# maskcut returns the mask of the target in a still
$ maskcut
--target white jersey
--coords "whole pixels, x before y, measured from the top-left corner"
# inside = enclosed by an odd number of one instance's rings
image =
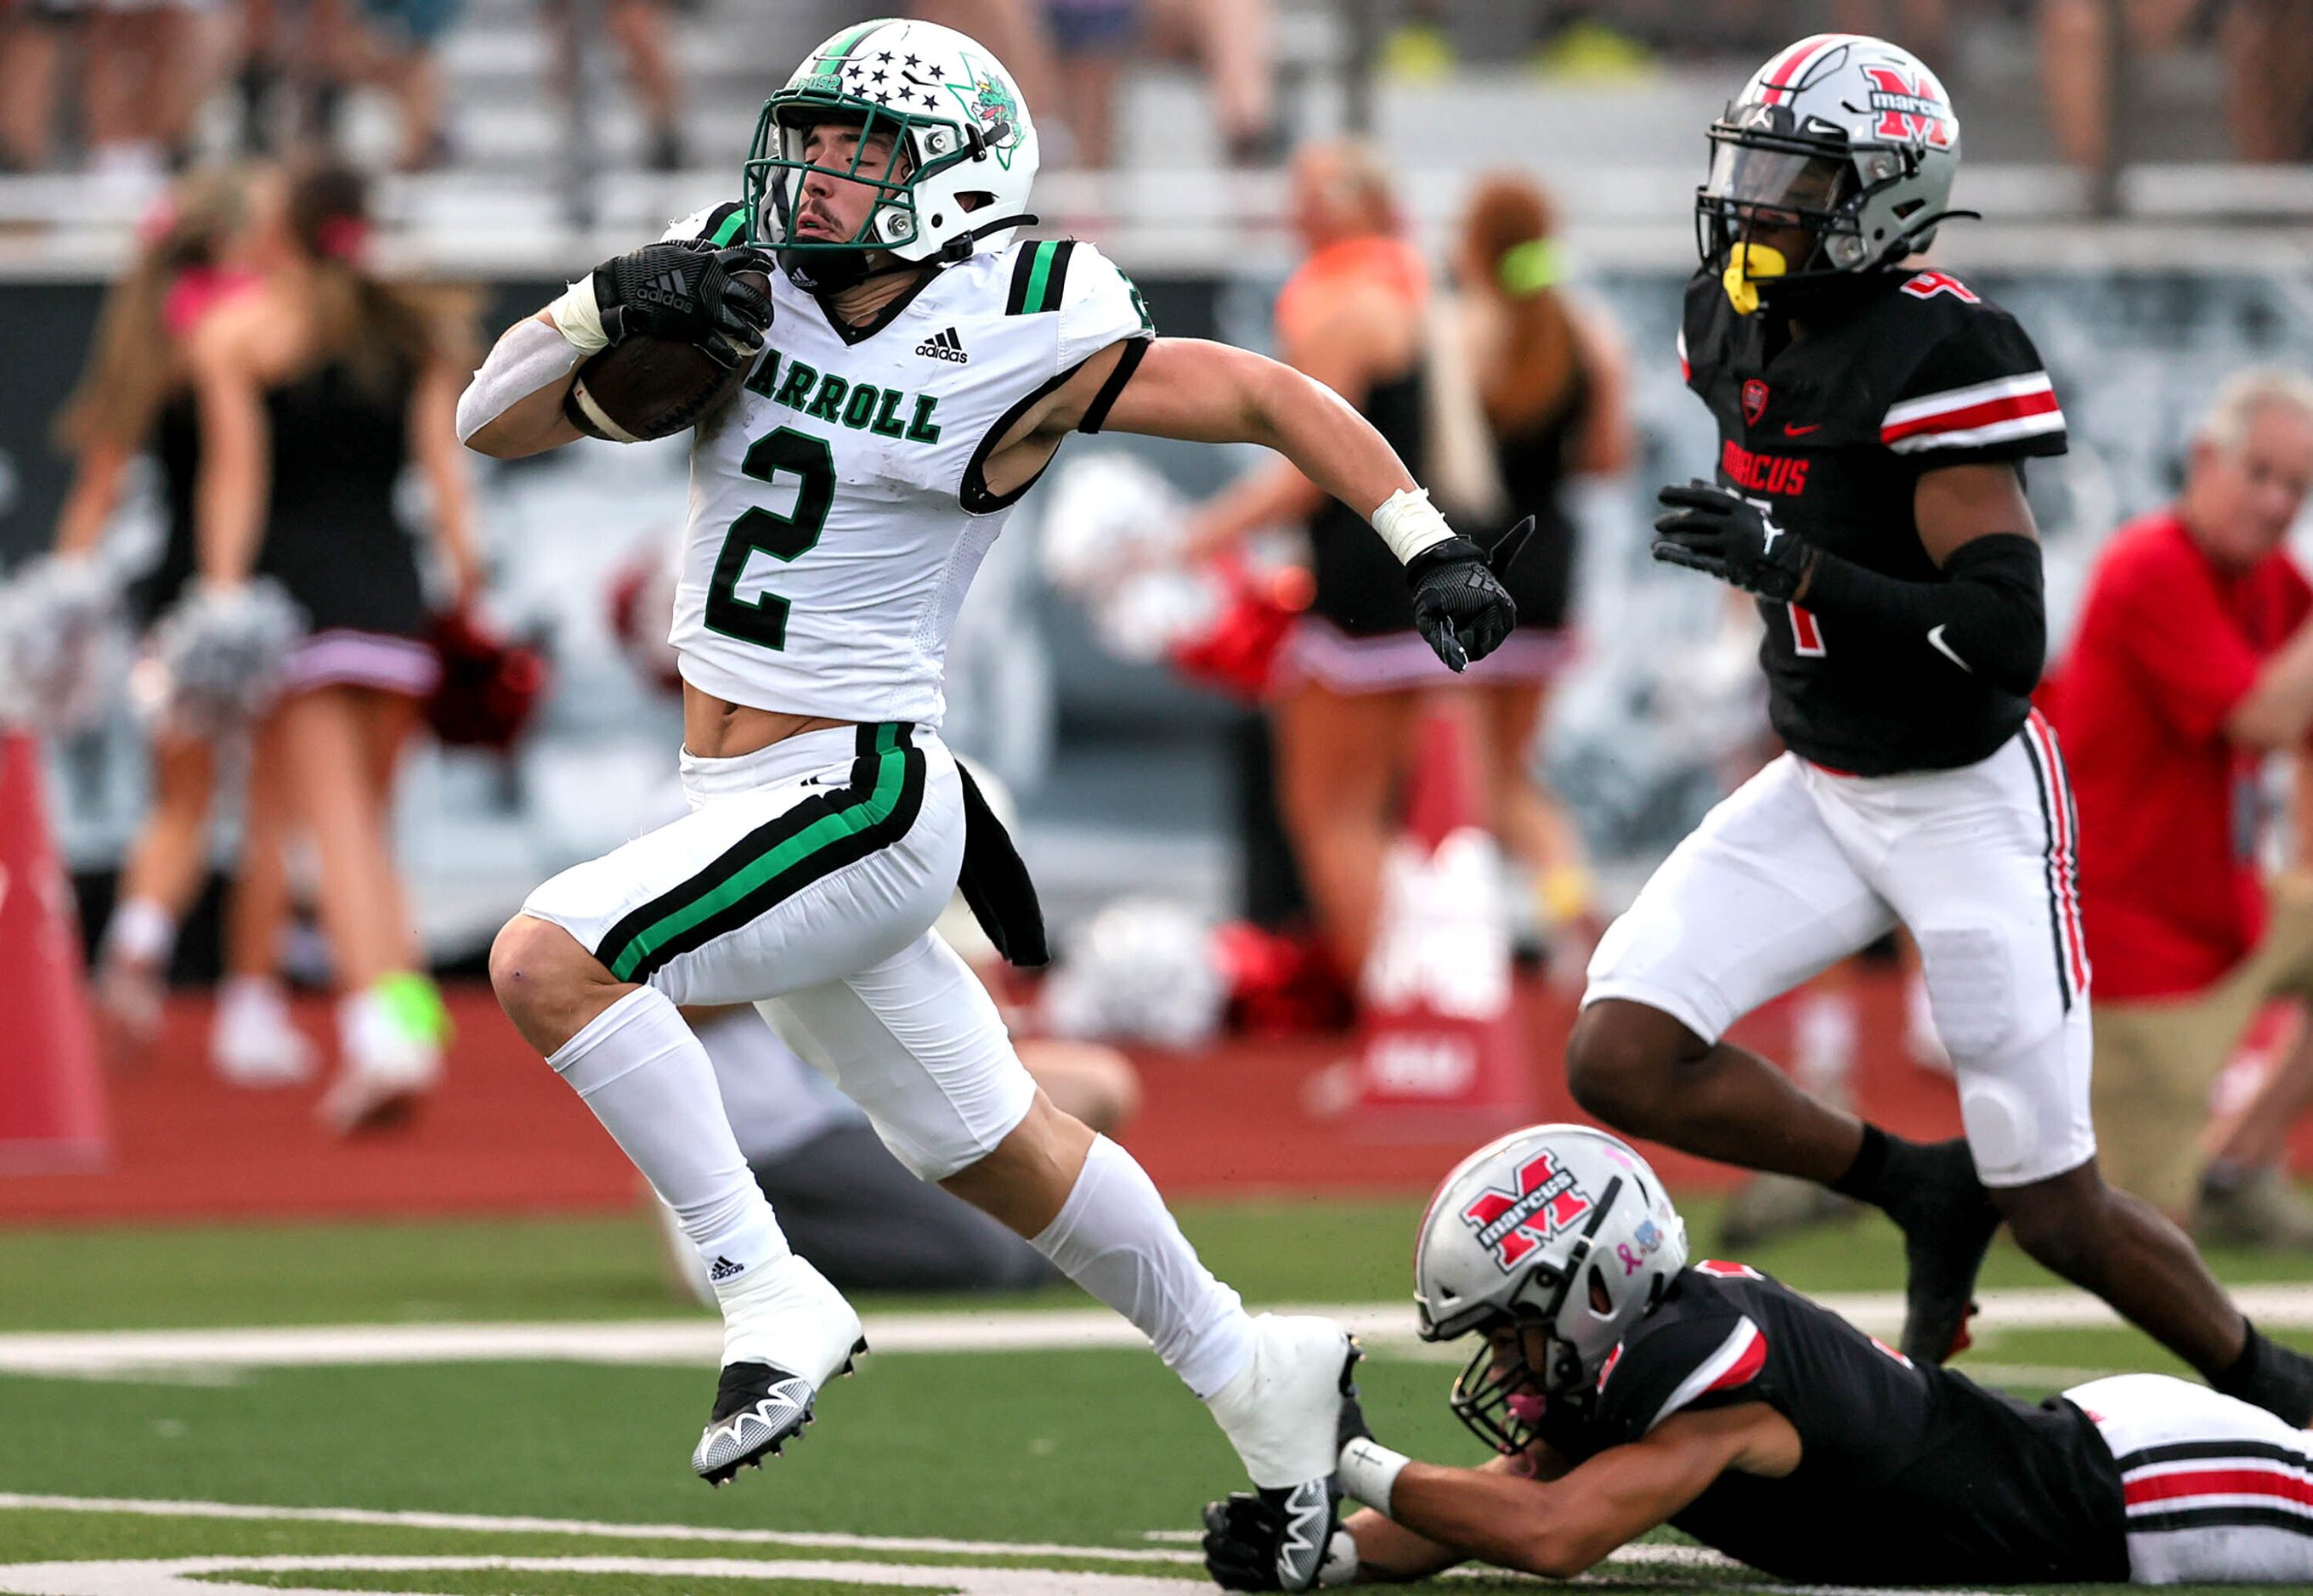
[[[1025,242],[933,272],[863,329],[847,328],[779,271],[771,275],[774,322],[747,384],[694,434],[689,510],[671,636],[684,680],[735,704],[858,722],[903,721],[936,726],[943,714],[942,675],[952,627],[975,570],[1025,487],[994,495],[981,478],[987,454],[1023,411],[1108,345],[1154,336],[1133,286],[1089,243]],[[735,206],[678,222],[669,238],[731,237]]]

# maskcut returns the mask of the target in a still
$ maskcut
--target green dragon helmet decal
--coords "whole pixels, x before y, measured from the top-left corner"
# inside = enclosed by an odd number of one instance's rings
[[[864,275],[875,251],[906,261],[947,261],[1007,247],[1019,226],[1034,219],[1025,210],[1040,157],[1034,126],[1010,75],[989,50],[954,30],[916,21],[881,19],[844,30],[818,47],[762,107],[745,173],[749,242],[777,251],[782,268],[805,288],[830,292]],[[805,184],[814,174],[857,183],[875,190],[875,203],[853,237],[839,240],[797,236],[792,223]],[[811,130],[834,122],[859,129],[856,147],[847,159],[822,165],[805,154]]]

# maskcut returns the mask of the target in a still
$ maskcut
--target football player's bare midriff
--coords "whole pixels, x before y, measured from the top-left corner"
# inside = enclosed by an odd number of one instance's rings
[[[699,758],[731,758],[752,753],[802,733],[851,725],[849,721],[761,709],[733,703],[685,683],[683,690],[684,715],[684,749]]]

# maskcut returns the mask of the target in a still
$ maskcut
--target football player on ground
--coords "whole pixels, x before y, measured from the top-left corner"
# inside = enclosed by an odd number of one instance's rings
[[[2065,424],[2047,374],[2018,324],[1957,276],[1909,262],[1947,216],[1960,134],[1943,88],[1917,58],[1869,37],[1829,33],[1800,40],[1761,68],[1710,131],[1713,163],[1697,204],[1703,266],[1688,285],[1680,348],[1689,383],[1720,427],[1718,481],[1663,489],[1654,558],[1713,577],[1757,598],[1772,725],[1789,749],[1715,808],[1667,859],[1597,948],[1567,1060],[1575,1097],[1606,1124],[1711,1159],[1809,1178],[1883,1208],[1904,1232],[1909,1272],[1904,1353],[1926,1363],[1957,1350],[1983,1253],[2002,1219],[2034,1258],[2103,1298],[2222,1389],[2301,1425],[2313,1418],[2313,1363],[2250,1327],[2175,1225],[2099,1177],[2089,1113],[2089,979],[2074,877],[2074,811],[2055,737],[2029,703],[2046,654],[2040,546],[2022,482],[2025,460],[2062,453]],[[1957,1074],[1966,1138],[1926,1146],[1898,1140],[1800,1091],[1766,1061],[1721,1040],[1733,1020],[1900,925],[1916,939],[1937,1026]]]
[[[1490,651],[1513,626],[1514,609],[1479,548],[1454,535],[1381,436],[1324,387],[1271,361],[1209,342],[1158,339],[1133,286],[1089,243],[1016,242],[1038,161],[1035,129],[1007,71],[971,39],[935,25],[879,20],[829,39],[765,104],[741,203],[680,223],[665,241],[614,259],[501,339],[461,404],[461,435],[486,454],[525,456],[581,436],[564,411],[579,361],[625,335],[761,344],[743,389],[695,432],[688,532],[672,630],[687,690],[682,774],[692,814],[539,887],[493,948],[493,983],[512,1021],[581,1095],[677,1214],[710,1269],[726,1322],[722,1380],[692,1467],[717,1484],[791,1438],[861,1344],[857,1314],[785,1241],[725,1122],[712,1067],[676,1007],[777,1000],[783,1033],[866,1111],[899,1160],[1027,1236],[1059,1268],[1143,1330],[1299,1528],[1278,1573],[1289,1588],[1306,1586],[1330,1523],[1334,1423],[1352,1350],[1339,1327],[1318,1318],[1255,1318],[1200,1264],[1139,1164],[1034,1091],[981,984],[930,928],[960,878],[1007,952],[1042,948],[1033,891],[998,825],[939,740],[942,663],[953,620],[981,556],[1069,432],[1111,429],[1182,439],[1265,443],[1364,514],[1406,563],[1423,634],[1455,668]],[[734,275],[774,263],[768,300]]]
[[[2184,1380],[2144,1373],[2100,1379],[2033,1406],[1888,1347],[1807,1298],[1739,1263],[1688,1263],[1685,1227],[1649,1165],[1605,1133],[1562,1124],[1515,1132],[1473,1154],[1447,1177],[1423,1219],[1416,1257],[1418,1331],[1427,1340],[1482,1339],[1452,1390],[1456,1415],[1501,1454],[1482,1469],[1432,1467],[1377,1443],[1354,1401],[1344,1405],[1339,1479],[1363,1506],[1331,1539],[1321,1583],[1420,1579],[1465,1559],[1569,1580],[1666,1522],[1751,1565],[1793,1581],[1867,1586],[2074,1582],[2293,1583],[2313,1580],[2313,1521],[2304,1503],[2313,1436],[2256,1407]],[[1248,1492],[1206,1508],[1208,1569],[1225,1588],[1269,1590],[1284,1521],[1274,1506]]]

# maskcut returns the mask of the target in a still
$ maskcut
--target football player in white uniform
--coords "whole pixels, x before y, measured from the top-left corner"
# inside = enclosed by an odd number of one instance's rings
[[[1268,445],[1366,516],[1406,564],[1423,633],[1454,669],[1499,644],[1515,613],[1482,550],[1454,534],[1385,441],[1335,394],[1280,364],[1216,343],[1157,339],[1133,285],[1086,242],[1015,242],[1038,162],[1034,126],[1002,65],[967,37],[934,25],[887,19],[846,30],[820,47],[763,108],[743,201],[681,223],[666,240],[611,260],[500,339],[460,406],[461,436],[488,454],[519,457],[574,440],[571,376],[585,356],[632,333],[760,348],[743,389],[696,429],[686,545],[672,630],[687,690],[682,775],[691,814],[539,887],[493,948],[492,979],[512,1021],[575,1088],[676,1212],[709,1267],[726,1322],[721,1387],[692,1466],[716,1484],[780,1445],[806,1423],[817,1391],[863,1345],[855,1312],[785,1241],[724,1120],[713,1069],[676,1006],[756,1001],[801,1053],[863,1107],[896,1157],[1026,1236],[1062,1271],[1133,1322],[1218,1421],[1253,1478],[1288,1512],[1280,1583],[1306,1589],[1328,1536],[1336,1416],[1353,1350],[1341,1327],[1319,1318],[1252,1318],[1198,1260],[1138,1163],[1035,1092],[984,989],[929,928],[959,880],[1008,956],[1039,958],[1042,931],[1025,873],[938,736],[943,660],[956,608],[986,548],[1070,431]],[[733,273],[776,260],[768,301]]]

